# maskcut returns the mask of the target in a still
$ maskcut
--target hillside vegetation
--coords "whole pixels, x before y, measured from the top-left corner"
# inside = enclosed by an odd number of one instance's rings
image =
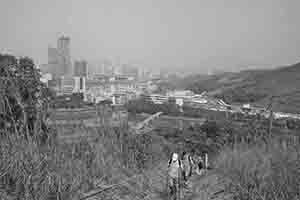
[[[71,127],[60,130],[55,127],[48,126],[47,119],[49,112],[47,104],[52,102],[47,102],[50,93],[40,81],[40,73],[30,58],[17,59],[13,56],[0,54],[0,98],[0,198],[5,200],[20,199],[43,199],[47,200],[68,199],[78,199],[84,193],[94,189],[102,190],[105,186],[111,188],[100,194],[100,199],[142,199],[153,193],[150,180],[145,171],[159,164],[161,160],[166,161],[169,153],[169,145],[162,143],[161,139],[146,135],[136,136],[132,135],[126,127],[113,128],[106,125],[99,129],[89,129],[83,125]],[[91,141],[86,138],[74,141],[67,141],[60,137],[69,132],[74,133],[79,130],[83,136],[93,135],[95,139]],[[115,189],[114,184],[119,184]]]
[[[247,200],[253,199],[270,200],[276,199],[285,200],[295,200],[300,198],[300,165],[299,158],[300,154],[299,143],[299,138],[296,138],[296,140],[284,138],[270,138],[265,142],[260,142],[250,145],[245,143],[241,143],[232,148],[224,148],[222,152],[217,157],[215,165],[221,175],[230,181],[227,188],[227,193],[233,194],[234,199]]]
[[[274,100],[274,110],[295,113],[300,113],[300,104],[299,100],[300,96],[300,63],[294,65],[270,70],[252,70],[242,71],[238,73],[225,73],[217,75],[213,75],[208,77],[198,76],[191,77],[182,82],[181,86],[192,90],[197,93],[200,93],[207,90],[211,95],[222,98],[229,103],[250,103],[265,106],[269,104],[271,95],[278,96],[280,97]]]
[[[47,123],[49,92],[39,80],[38,72],[32,60],[27,58],[21,58],[18,63],[15,58],[6,56],[0,57],[0,76],[5,78],[2,83],[1,100],[0,152],[0,199],[44,199],[48,200],[69,199],[82,199],[83,195],[92,191],[101,191],[97,193],[98,199],[126,199],[130,200],[139,199],[148,199],[159,200],[166,199],[165,173],[167,161],[171,152],[186,150],[193,148],[200,154],[206,151],[215,158],[215,170],[212,175],[223,176],[231,182],[226,192],[233,195],[238,199],[281,199],[288,200],[299,199],[300,178],[299,169],[299,133],[288,128],[282,129],[274,126],[271,135],[266,124],[254,119],[248,123],[240,124],[235,123],[231,120],[207,120],[204,124],[181,129],[171,127],[155,130],[152,134],[134,135],[128,127],[128,121],[118,127],[111,127],[103,122],[99,128],[89,128],[83,125],[76,125],[59,129],[59,126],[50,127]],[[203,183],[203,178],[195,182],[195,189],[191,192],[200,194]],[[83,137],[74,141],[68,136],[80,132]],[[94,135],[94,140],[87,139],[88,135]],[[141,105],[136,105],[136,109],[131,112],[137,112]],[[173,107],[166,107],[166,111],[173,111]],[[198,195],[187,199],[200,199]],[[218,82],[228,82],[224,78]],[[103,117],[98,112],[97,119]],[[30,79],[23,77],[35,77]],[[274,137],[279,138],[277,142]]]

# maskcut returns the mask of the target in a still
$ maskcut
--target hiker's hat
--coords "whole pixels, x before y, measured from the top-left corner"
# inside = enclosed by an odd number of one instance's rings
[[[172,158],[173,161],[177,161],[179,156],[178,155],[177,153],[173,153]]]

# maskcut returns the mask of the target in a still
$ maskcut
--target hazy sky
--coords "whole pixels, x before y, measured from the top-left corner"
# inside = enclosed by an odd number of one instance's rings
[[[0,0],[0,52],[8,52],[17,55],[27,55],[34,58],[37,63],[47,63],[47,45],[56,46],[56,40],[62,33],[71,37],[71,54],[73,59],[82,58],[93,60],[104,57],[120,56],[121,60],[135,60],[153,66],[191,66],[203,69],[213,66],[218,66],[226,68],[238,66],[257,65],[279,65],[300,62],[300,0],[83,0]]]

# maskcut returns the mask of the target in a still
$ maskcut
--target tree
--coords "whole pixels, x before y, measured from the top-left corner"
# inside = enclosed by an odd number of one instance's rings
[[[26,137],[33,136],[35,131],[39,132],[45,124],[43,121],[47,113],[47,105],[50,101],[49,96],[49,91],[46,87],[40,80],[40,73],[34,64],[33,60],[27,57],[17,59],[13,56],[9,55],[0,55],[0,96],[1,96],[0,101],[2,108],[0,111],[2,120],[5,120],[9,126],[4,128],[13,132],[25,135]]]

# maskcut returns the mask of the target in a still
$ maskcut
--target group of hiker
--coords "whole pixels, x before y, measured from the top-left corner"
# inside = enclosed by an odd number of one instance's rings
[[[207,154],[205,154],[205,159],[203,159],[201,155],[197,155],[195,154],[195,150],[193,149],[190,153],[188,152],[182,152],[181,156],[177,153],[173,153],[169,161],[168,166],[167,180],[168,190],[168,194],[170,194],[172,198],[173,199],[177,199],[178,194],[180,191],[180,186],[187,187],[187,182],[191,176],[195,173],[198,175],[202,175],[205,170],[206,168],[207,170]]]

